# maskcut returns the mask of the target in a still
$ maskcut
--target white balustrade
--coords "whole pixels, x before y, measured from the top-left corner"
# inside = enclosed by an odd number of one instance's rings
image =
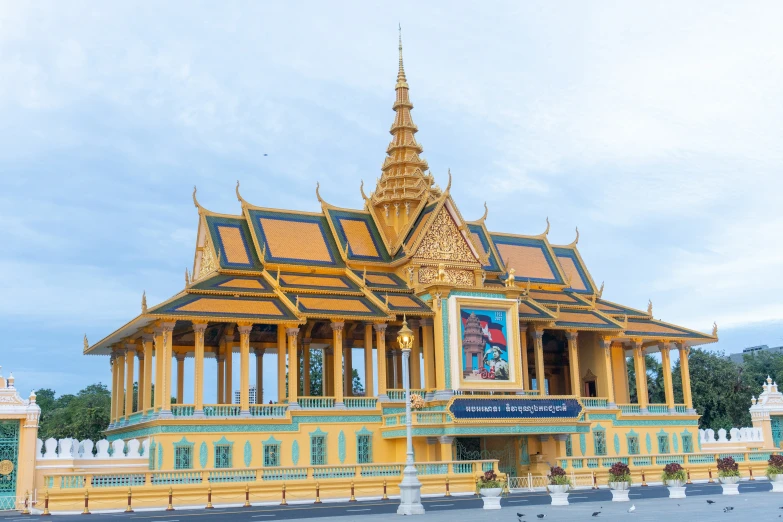
[[[41,459],[43,458],[42,452],[43,446],[43,442],[41,439],[37,439],[36,442],[36,459],[40,460]]]
[[[109,442],[104,439],[99,441],[96,445],[97,450],[96,459],[102,459],[111,458],[108,452],[109,446]]]
[[[150,441],[149,439],[145,439],[142,443],[142,448],[143,456],[145,457],[149,456],[149,451]]]
[[[127,445],[128,450],[127,453],[127,458],[140,458],[141,456],[139,452],[140,442],[136,439],[131,439]]]
[[[699,429],[699,439],[702,444],[708,444],[721,443],[726,444],[742,442],[763,442],[763,431],[759,428],[747,427],[741,428],[732,428],[729,432],[729,437],[726,436],[726,430],[722,429],[718,430],[718,434],[716,438],[714,430],[710,429]]]
[[[111,443],[112,449],[112,453],[111,458],[125,458],[124,450],[125,446],[125,442],[121,439],[117,439]]]
[[[58,441],[53,438],[49,438],[44,442],[45,449],[45,453],[44,458],[48,459],[52,459],[57,458],[57,447]]]
[[[80,458],[85,459],[90,459],[94,458],[93,449],[94,449],[94,445],[93,441],[89,439],[85,439],[81,444],[82,451],[80,453]]]

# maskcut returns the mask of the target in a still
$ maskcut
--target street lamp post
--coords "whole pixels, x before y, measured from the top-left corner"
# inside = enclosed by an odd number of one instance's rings
[[[414,458],[412,440],[411,401],[409,366],[409,361],[413,340],[413,332],[409,329],[405,317],[397,338],[398,343],[403,353],[403,384],[405,391],[406,413],[406,434],[407,442],[406,463],[403,472],[403,479],[400,485],[400,504],[396,514],[405,515],[425,514],[425,510],[421,502],[421,483],[417,477],[417,471],[414,464]]]

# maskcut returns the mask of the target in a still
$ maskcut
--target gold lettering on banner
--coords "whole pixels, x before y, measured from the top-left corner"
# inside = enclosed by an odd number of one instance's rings
[[[426,259],[474,263],[479,263],[446,208],[441,208],[418,248],[414,257]]]
[[[423,284],[440,283],[444,283],[456,286],[467,286],[471,287],[475,285],[475,277],[472,271],[468,270],[444,268],[440,267],[419,267],[419,282]]]

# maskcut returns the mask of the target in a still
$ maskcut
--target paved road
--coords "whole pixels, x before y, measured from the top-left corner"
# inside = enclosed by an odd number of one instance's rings
[[[685,519],[685,505],[698,509],[696,516],[686,516],[690,521],[699,520],[699,514],[703,509],[706,517],[721,515],[723,520],[750,520],[748,508],[758,504],[765,514],[754,519],[758,521],[776,519],[783,511],[778,511],[778,504],[783,505],[783,495],[773,497],[768,493],[772,487],[766,480],[740,483],[741,497],[722,497],[720,484],[695,484],[687,486],[688,500],[653,500],[668,497],[668,491],[663,486],[635,487],[630,491],[631,503],[612,503],[610,490],[573,490],[569,496],[570,508],[551,508],[549,496],[543,492],[514,493],[501,501],[504,510],[497,512],[479,510],[483,502],[473,496],[429,497],[423,500],[428,520],[450,522],[456,517],[462,518],[468,516],[476,520],[495,520],[499,517],[513,521],[517,512],[527,512],[523,521],[536,519],[535,515],[541,513],[551,520],[582,519],[573,517],[578,513],[589,517],[593,512],[610,513],[616,518],[616,514],[625,514],[629,504],[638,504],[640,508],[633,514],[635,520],[646,520],[645,513],[659,518],[677,505],[677,518]],[[262,506],[246,508],[218,508],[213,510],[193,509],[181,509],[174,512],[156,511],[141,511],[134,513],[95,513],[89,516],[74,515],[66,517],[68,521],[115,522],[120,518],[142,522],[217,522],[229,519],[240,522],[253,522],[334,517],[342,517],[344,522],[353,518],[364,520],[370,515],[383,515],[376,520],[386,520],[396,513],[398,500],[378,501],[348,502],[283,506]],[[721,513],[721,507],[728,502],[734,505],[746,516],[735,518],[731,512]],[[0,516],[0,522],[23,521],[33,518],[10,513]],[[706,495],[715,500],[715,504],[710,505],[703,501]],[[452,510],[472,510],[469,516],[464,512],[449,514]]]

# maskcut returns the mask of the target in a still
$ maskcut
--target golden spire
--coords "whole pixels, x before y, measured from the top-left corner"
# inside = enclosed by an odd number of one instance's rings
[[[433,186],[435,180],[428,172],[428,163],[419,156],[424,150],[414,137],[418,130],[411,117],[412,104],[409,97],[409,87],[403,65],[401,30],[398,42],[399,62],[397,81],[395,86],[396,98],[393,107],[395,117],[390,130],[392,139],[386,151],[387,155],[383,163],[381,176],[373,193],[369,196],[368,206],[371,206],[384,238],[392,253],[396,251],[425,203],[433,200],[441,195],[441,191]]]

